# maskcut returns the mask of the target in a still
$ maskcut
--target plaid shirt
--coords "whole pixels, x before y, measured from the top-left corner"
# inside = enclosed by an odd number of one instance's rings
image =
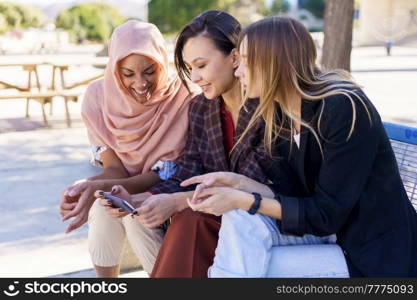
[[[198,95],[190,102],[189,117],[189,125],[187,141],[186,145],[182,153],[175,161],[178,167],[176,173],[169,179],[153,186],[149,191],[154,194],[165,193],[170,193],[193,190],[194,186],[184,188],[180,186],[181,182],[191,177],[212,172],[225,171],[230,171],[242,174],[260,182],[266,182],[266,178],[259,163],[265,157],[265,153],[262,142],[263,138],[263,122],[259,121],[250,131],[243,141],[237,146],[236,146],[229,159],[225,150],[221,118],[221,99],[208,100],[202,95]],[[251,116],[258,105],[259,101],[250,99],[240,113],[234,139],[235,143],[240,135],[246,127]]]

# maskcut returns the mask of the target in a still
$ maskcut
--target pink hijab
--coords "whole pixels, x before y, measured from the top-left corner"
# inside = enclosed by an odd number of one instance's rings
[[[82,117],[87,128],[90,143],[95,146],[107,146],[115,152],[131,176],[148,171],[159,160],[174,160],[182,150],[185,144],[185,137],[188,126],[188,106],[191,96],[176,74],[170,76],[169,71],[168,53],[164,45],[164,39],[155,25],[144,22],[131,20],[116,28],[113,33],[109,45],[109,61],[103,78],[90,84],[86,92],[82,106]],[[123,85],[118,72],[118,62],[131,54],[138,54],[146,56],[158,63],[162,69],[161,81],[149,100],[142,104],[135,100]]]

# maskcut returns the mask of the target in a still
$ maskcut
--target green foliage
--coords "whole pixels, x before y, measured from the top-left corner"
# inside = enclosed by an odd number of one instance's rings
[[[2,14],[0,14],[0,33],[2,33],[6,32],[8,28],[8,24],[6,19],[4,15]]]
[[[319,18],[324,18],[325,2],[325,0],[301,0],[300,3],[300,7],[301,7],[309,11],[315,16]]]
[[[5,32],[12,29],[16,27],[25,27],[23,28],[32,27],[39,27],[42,22],[42,13],[39,9],[26,5],[24,6],[19,4],[8,2],[0,2],[0,33]]]
[[[201,0],[197,1],[193,0],[151,0],[148,5],[149,11],[149,22],[154,23],[163,33],[170,33],[178,31],[181,27],[187,23],[193,18],[205,10],[213,9],[217,8],[218,0]]]
[[[265,15],[270,15],[268,16],[276,15],[281,12],[286,13],[284,12],[288,12],[289,8],[289,4],[287,0],[273,0],[271,7],[268,9],[266,11]]]
[[[220,0],[218,5],[219,9],[227,12],[233,16],[244,26],[246,26],[268,14],[268,11],[265,5],[265,0]]]
[[[62,28],[70,32],[72,37],[78,39],[85,39],[99,41],[104,41],[108,40],[114,28],[125,22],[125,18],[119,13],[117,9],[108,5],[100,3],[88,3],[78,5],[63,11],[58,15],[55,22],[57,27]]]
[[[149,9],[149,22],[156,24],[162,33],[174,33],[178,31],[196,16],[206,10],[213,9],[223,10],[231,14],[245,25],[252,13],[262,14],[266,11],[265,7],[264,0],[191,0],[151,0],[148,5]]]

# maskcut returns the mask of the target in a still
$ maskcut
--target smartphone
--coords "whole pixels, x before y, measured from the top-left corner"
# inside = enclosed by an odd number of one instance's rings
[[[112,206],[116,208],[120,208],[130,213],[130,214],[137,215],[137,210],[136,212],[133,206],[132,206],[126,201],[118,197],[114,196],[109,193],[105,192],[101,192],[100,194],[102,195],[104,199],[109,200],[112,204]]]

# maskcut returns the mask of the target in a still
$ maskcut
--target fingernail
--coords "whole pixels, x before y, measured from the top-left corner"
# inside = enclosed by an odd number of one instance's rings
[[[119,211],[120,212],[124,212],[124,209],[120,208]]]
[[[107,204],[112,205],[112,202],[109,200],[108,199]]]

